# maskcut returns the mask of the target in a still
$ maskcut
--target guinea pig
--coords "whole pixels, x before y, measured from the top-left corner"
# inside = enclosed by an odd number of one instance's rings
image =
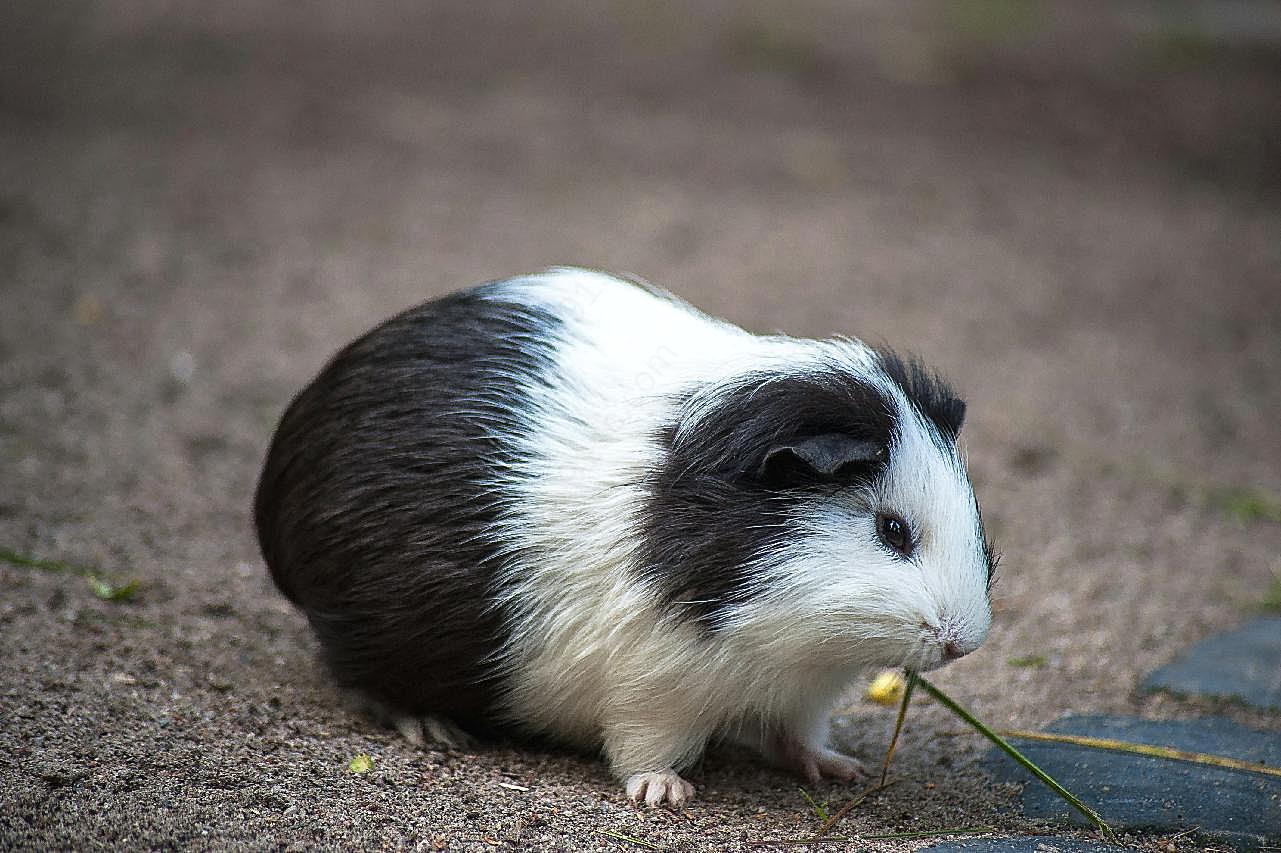
[[[480,286],[426,303],[390,319],[341,350],[287,408],[271,443],[254,502],[261,551],[278,588],[304,612],[338,685],[369,697],[409,740],[454,743],[476,731],[522,734],[601,751],[631,798],[651,805],[684,803],[695,791],[680,775],[713,740],[739,742],[811,779],[855,777],[861,764],[828,746],[829,714],[842,692],[869,667],[934,668],[977,649],[989,629],[993,557],[956,439],[966,407],[943,381],[919,364],[852,339],[812,340],[754,335],[643,284],[584,269],[560,268]]]

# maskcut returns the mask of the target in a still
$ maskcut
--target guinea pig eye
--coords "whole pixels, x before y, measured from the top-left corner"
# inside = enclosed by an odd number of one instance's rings
[[[886,546],[897,554],[904,557],[910,556],[913,548],[913,540],[910,528],[905,520],[897,515],[889,513],[882,513],[877,516],[877,531],[880,538]]]

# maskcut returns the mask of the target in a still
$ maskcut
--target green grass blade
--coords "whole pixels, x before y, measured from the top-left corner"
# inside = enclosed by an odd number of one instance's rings
[[[989,728],[923,677],[909,671],[909,682],[913,679],[937,701],[973,727],[1038,779],[1093,824],[1108,841],[1118,843],[1115,833],[1105,821],[1092,809],[1068,791],[995,732]]]
[[[92,575],[92,570],[82,567],[56,561],[43,559],[20,553],[8,549],[0,548],[0,561],[21,567],[53,572],[69,573],[87,576]]]
[[[20,567],[35,569],[48,572],[74,574],[84,577],[94,596],[102,600],[115,602],[132,600],[141,587],[140,581],[132,579],[124,583],[116,583],[104,577],[91,568],[36,557],[0,547],[0,562]]]
[[[797,788],[804,799],[821,821],[826,821],[828,818],[828,813],[826,807],[826,803],[822,804],[817,803],[807,791],[802,787]]]

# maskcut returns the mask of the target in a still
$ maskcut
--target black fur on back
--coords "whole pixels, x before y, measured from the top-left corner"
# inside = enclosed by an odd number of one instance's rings
[[[328,665],[341,685],[361,689],[391,706],[413,713],[447,713],[462,723],[481,721],[493,703],[497,674],[489,657],[502,640],[502,624],[489,605],[495,565],[501,560],[492,533],[501,510],[492,489],[498,467],[515,463],[512,438],[527,428],[519,414],[530,390],[546,376],[557,319],[525,305],[482,298],[488,291],[482,288],[427,303],[389,320],[342,350],[294,400],[281,420],[266,461],[255,500],[255,521],[262,551],[277,586],[306,613],[319,638]]]
[[[641,515],[642,548],[638,565],[643,578],[657,586],[672,604],[713,630],[726,607],[744,601],[751,593],[745,568],[756,558],[795,538],[788,521],[792,509],[820,493],[878,477],[887,461],[858,467],[837,484],[792,472],[778,480],[762,473],[762,464],[771,448],[819,435],[838,434],[882,444],[888,449],[897,426],[894,406],[875,386],[843,372],[835,370],[785,376],[758,375],[714,392],[722,395],[711,412],[704,413],[690,429],[680,422],[668,424],[658,437],[667,459],[648,481],[648,501]]]
[[[904,359],[894,352],[886,349],[877,350],[881,367],[892,380],[901,388],[911,404],[919,411],[934,428],[945,442],[954,444],[964,420],[966,406],[942,377],[930,370],[915,358]]]

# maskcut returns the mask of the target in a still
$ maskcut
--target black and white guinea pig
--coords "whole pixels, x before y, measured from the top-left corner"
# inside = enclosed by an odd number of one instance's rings
[[[538,735],[602,751],[630,797],[652,804],[685,802],[694,790],[680,775],[714,738],[742,742],[809,777],[853,777],[860,763],[827,746],[829,712],[840,693],[871,666],[931,669],[978,648],[988,631],[992,554],[956,440],[966,407],[938,378],[917,364],[846,338],[819,341],[749,334],[656,290],[590,270],[562,268],[485,285],[432,301],[390,319],[339,352],[289,406],[274,437],[257,492],[255,514],[261,548],[276,584],[308,616],[335,679],[381,706],[407,738],[452,741],[477,728]]]

